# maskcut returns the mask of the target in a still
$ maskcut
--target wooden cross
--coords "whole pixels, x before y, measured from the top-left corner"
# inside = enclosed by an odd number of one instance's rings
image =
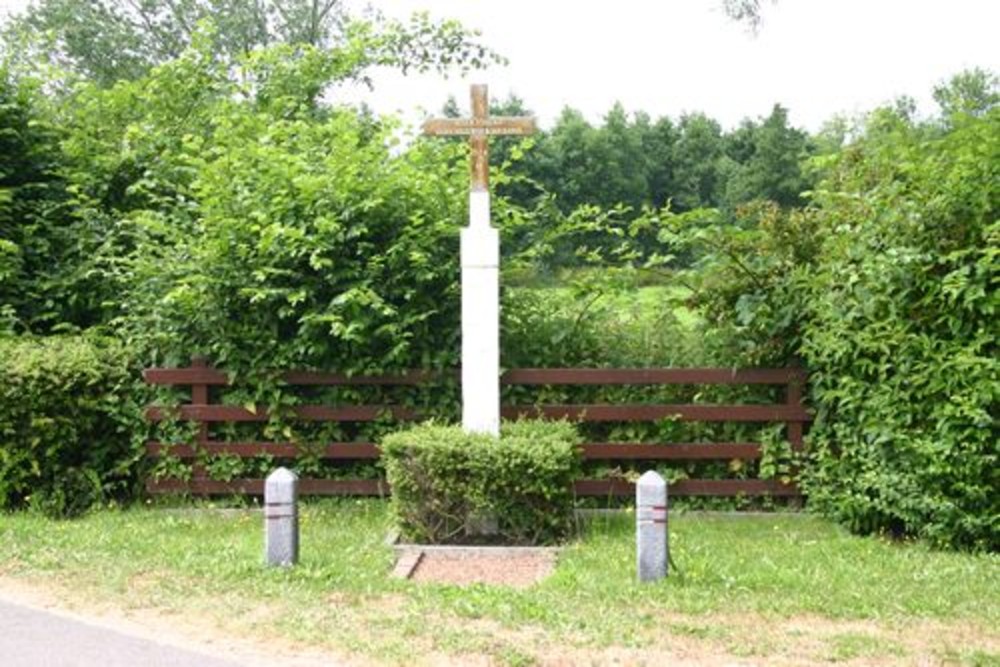
[[[476,191],[488,191],[488,137],[503,135],[527,135],[533,133],[536,128],[534,117],[489,117],[487,85],[477,84],[471,86],[472,118],[460,118],[428,119],[423,126],[424,133],[433,136],[469,136],[470,148],[471,190]]]
[[[499,436],[500,423],[499,358],[499,232],[490,225],[490,196],[488,188],[488,137],[500,135],[527,135],[535,131],[535,119],[528,117],[489,117],[487,85],[472,85],[471,90],[472,118],[430,119],[423,124],[424,134],[436,136],[470,136],[471,189],[469,195],[469,226],[461,230],[460,239],[462,339],[462,423],[466,432],[484,433]]]

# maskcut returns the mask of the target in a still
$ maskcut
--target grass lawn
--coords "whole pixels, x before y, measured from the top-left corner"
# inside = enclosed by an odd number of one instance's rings
[[[684,305],[685,300],[690,296],[690,290],[680,286],[645,286],[637,289],[633,292],[615,295],[608,297],[614,309],[622,314],[623,318],[633,321],[655,321],[658,315],[667,306],[682,325],[691,330],[701,321],[698,314]]]
[[[221,633],[253,634],[352,654],[379,663],[412,663],[424,660],[510,664],[662,664],[665,659],[703,665],[739,661],[755,664],[851,663],[1000,664],[1000,560],[997,556],[934,552],[920,545],[854,537],[824,521],[804,515],[674,515],[670,538],[679,573],[661,583],[641,586],[634,582],[633,526],[630,515],[592,519],[561,556],[554,576],[527,590],[419,584],[389,578],[394,555],[383,542],[392,524],[383,501],[313,501],[302,507],[302,563],[288,571],[262,568],[262,519],[259,512],[145,508],[96,512],[76,521],[55,522],[30,514],[0,515],[0,579],[44,586],[79,605],[100,602],[122,609],[151,610],[210,624]]]
[[[692,330],[700,321],[699,315],[685,306],[684,302],[690,294],[689,289],[679,286],[643,286],[627,292],[612,292],[601,297],[599,303],[612,309],[622,322],[646,324],[654,324],[663,314],[665,310],[672,312],[682,326]],[[573,298],[572,289],[565,287],[543,287],[538,289],[551,296],[564,300]]]
[[[599,356],[612,364],[692,367],[706,365],[701,315],[686,304],[691,290],[681,286],[653,285],[622,291],[610,291],[595,298],[581,298],[572,288],[559,286],[528,288],[551,300],[553,307],[568,308],[571,313],[588,313],[588,317],[596,317],[595,325],[602,333],[606,347]]]

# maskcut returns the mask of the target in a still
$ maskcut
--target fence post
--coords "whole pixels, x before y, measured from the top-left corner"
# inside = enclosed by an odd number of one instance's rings
[[[663,477],[654,471],[647,471],[639,479],[636,485],[636,526],[638,578],[640,582],[655,581],[667,576],[668,561],[667,484]]]
[[[786,396],[786,404],[790,407],[802,408],[802,400],[804,377],[800,372],[796,376],[790,379],[787,385]],[[794,452],[799,453],[803,446],[803,423],[800,421],[788,421],[786,424],[788,441],[791,445]]]
[[[794,461],[790,474],[795,483],[798,484],[800,472],[798,462],[804,446],[804,424],[800,421],[788,421],[786,424],[787,438],[792,450]],[[797,373],[788,382],[786,390],[786,404],[791,407],[802,408],[803,386],[805,382],[805,373]],[[803,498],[799,495],[791,498],[789,502],[791,507],[796,508],[801,507]]]
[[[298,488],[298,477],[291,471],[282,467],[272,472],[267,478],[265,484],[265,501],[264,510],[266,539],[265,550],[266,561],[268,566],[290,566],[297,563],[299,542],[297,502]]]
[[[208,385],[202,383],[191,385],[191,405],[206,405],[210,403]],[[197,444],[202,445],[210,440],[209,423],[200,420],[196,440]],[[196,460],[192,465],[192,480],[198,480],[208,479],[208,475],[204,466]],[[189,367],[197,369],[204,369],[208,367],[207,359],[201,356],[192,356]]]

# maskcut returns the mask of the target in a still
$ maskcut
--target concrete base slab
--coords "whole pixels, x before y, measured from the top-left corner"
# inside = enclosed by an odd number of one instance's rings
[[[542,580],[554,571],[561,547],[476,546],[456,545],[430,545],[397,543],[392,545],[397,555],[393,576],[418,581],[429,581],[459,585],[479,583],[516,587],[527,587]]]
[[[412,550],[403,553],[398,556],[392,575],[394,578],[408,579],[419,564],[424,554],[418,550]]]

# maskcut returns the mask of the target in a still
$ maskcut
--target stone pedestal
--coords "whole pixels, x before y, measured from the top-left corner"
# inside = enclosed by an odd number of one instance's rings
[[[462,394],[462,424],[466,431],[499,435],[499,374],[500,370],[499,349],[499,235],[497,230],[490,226],[490,198],[487,190],[473,190],[470,194],[470,225],[461,231]]]
[[[655,581],[666,577],[668,569],[667,483],[656,471],[648,471],[639,478],[636,487],[636,529],[638,578],[640,582]]]
[[[277,566],[288,567],[296,564],[298,560],[299,544],[299,534],[297,504],[298,478],[293,472],[285,468],[278,468],[267,477],[265,484],[264,514],[265,520],[265,558],[268,566]]]

